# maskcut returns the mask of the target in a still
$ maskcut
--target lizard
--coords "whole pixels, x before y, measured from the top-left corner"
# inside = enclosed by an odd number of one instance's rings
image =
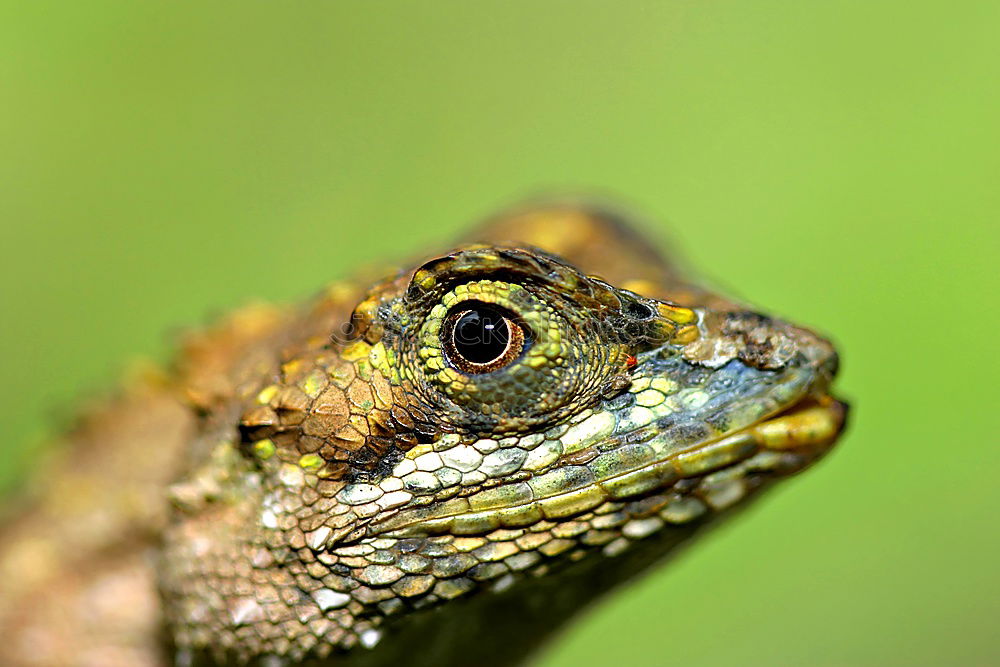
[[[847,406],[830,393],[839,358],[831,343],[814,332],[760,312],[693,282],[616,209],[556,200],[515,207],[484,222],[457,248],[369,280],[335,281],[302,306],[250,305],[183,339],[171,365],[134,374],[115,397],[90,406],[0,522],[0,665],[388,665],[508,665],[522,662],[587,604],[663,559],[705,528],[826,454],[843,430]]]

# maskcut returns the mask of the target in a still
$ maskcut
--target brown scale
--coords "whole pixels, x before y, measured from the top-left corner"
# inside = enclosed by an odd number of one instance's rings
[[[281,382],[268,388],[269,397],[266,404],[249,407],[239,419],[245,449],[266,438],[273,441],[281,459],[291,463],[306,454],[318,454],[325,462],[324,477],[335,480],[372,472],[393,450],[404,452],[416,444],[417,438],[413,431],[415,424],[413,417],[397,404],[398,400],[388,382],[375,370],[367,381],[357,376],[355,364],[343,362],[337,355],[322,348],[309,357],[299,357],[283,367]],[[309,377],[314,378],[318,395],[312,399],[298,386]]]

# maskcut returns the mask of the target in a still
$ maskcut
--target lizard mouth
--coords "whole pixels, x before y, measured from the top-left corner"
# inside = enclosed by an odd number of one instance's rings
[[[684,448],[668,449],[657,455],[656,442],[621,446],[585,461],[578,459],[526,480],[509,482],[463,497],[458,497],[424,507],[405,509],[371,525],[368,534],[395,537],[413,537],[439,534],[468,535],[483,534],[499,528],[522,528],[544,520],[560,520],[592,510],[607,502],[625,502],[667,489],[686,481],[700,480],[724,470],[733,470],[742,475],[761,475],[784,476],[801,470],[824,454],[839,436],[846,419],[847,405],[827,394],[807,396],[744,427]]]
[[[836,440],[844,426],[848,408],[847,404],[828,395],[824,395],[817,397],[808,397],[773,416],[744,429],[741,433],[746,433],[764,449],[777,451],[801,449],[825,450]]]

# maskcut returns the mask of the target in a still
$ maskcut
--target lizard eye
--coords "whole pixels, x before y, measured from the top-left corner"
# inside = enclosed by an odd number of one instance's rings
[[[627,356],[631,348],[623,341],[624,327],[638,325],[622,313],[624,297],[547,257],[504,248],[473,248],[431,261],[414,272],[403,298],[381,306],[386,316],[383,341],[387,349],[385,365],[395,362],[400,384],[455,430],[480,433],[523,433],[566,418],[580,408],[616,391],[628,378]]]
[[[487,373],[503,368],[519,357],[525,346],[525,330],[512,314],[489,304],[477,302],[465,302],[453,309],[447,317],[443,332],[445,352],[449,362],[460,371],[471,375]]]

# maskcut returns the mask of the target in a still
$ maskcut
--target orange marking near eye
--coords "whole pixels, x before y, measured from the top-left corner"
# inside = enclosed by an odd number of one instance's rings
[[[629,369],[633,369],[637,365],[638,361],[636,357],[632,355],[628,355],[626,359],[626,367]]]

